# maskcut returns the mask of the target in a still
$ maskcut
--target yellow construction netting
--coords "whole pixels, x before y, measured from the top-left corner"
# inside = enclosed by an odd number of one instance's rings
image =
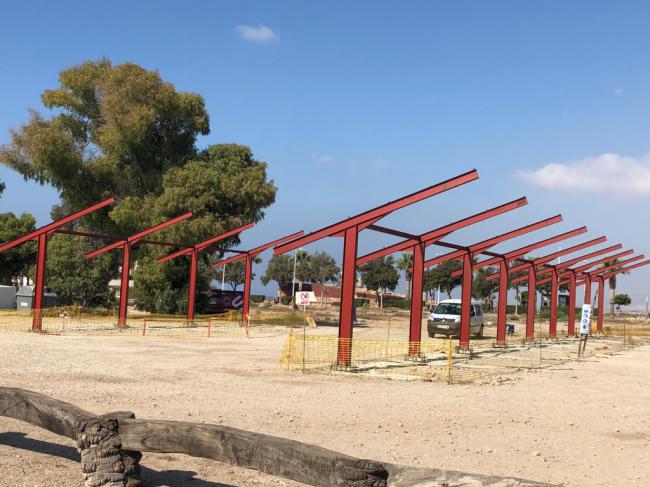
[[[483,341],[470,352],[457,350],[457,340],[442,339],[426,340],[420,344],[410,343],[406,340],[375,340],[360,338],[341,340],[335,336],[308,335],[296,332],[287,337],[281,361],[284,370],[321,371],[329,372],[333,370],[352,371],[393,378],[405,379],[440,380],[449,383],[499,383],[511,379],[506,376],[513,372],[546,368],[569,361],[588,358],[600,354],[614,353],[635,345],[650,341],[650,334],[605,335],[589,338],[585,356],[578,358],[578,340],[573,338],[543,339],[528,343],[511,343],[507,347],[497,348]],[[419,354],[410,352],[416,352],[419,344]]]
[[[185,338],[247,337],[254,331],[237,321],[237,315],[221,315],[218,319],[201,317],[190,323],[181,318],[161,317],[129,318],[124,328],[117,326],[117,317],[105,316],[79,316],[46,315],[41,318],[42,323],[39,333],[62,335],[80,335],[163,336]],[[18,312],[2,312],[0,316],[0,332],[32,332],[32,313]]]

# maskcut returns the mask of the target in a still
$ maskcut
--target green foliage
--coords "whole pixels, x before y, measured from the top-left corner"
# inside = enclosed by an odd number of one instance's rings
[[[289,302],[290,302],[292,291],[293,267],[293,255],[281,254],[283,255],[274,255],[269,261],[265,274],[261,278],[262,285],[266,285],[271,281],[275,281],[282,292],[289,296]]]
[[[57,293],[57,305],[76,305],[84,307],[102,306],[107,307],[111,306],[114,300],[108,288],[108,283],[114,274],[115,254],[106,253],[89,260],[85,259],[85,254],[100,246],[104,242],[97,242],[74,236],[57,234],[48,241],[47,261],[46,266],[47,285]]]
[[[194,146],[197,136],[209,134],[209,120],[201,95],[176,91],[172,84],[163,82],[158,72],[150,71],[131,63],[116,65],[105,59],[97,61],[88,61],[60,72],[58,88],[45,91],[42,96],[42,103],[56,114],[48,119],[32,111],[28,122],[12,133],[11,145],[0,152],[0,159],[25,177],[43,183],[49,183],[59,190],[65,207],[78,209],[109,195],[122,198],[128,195],[144,196],[159,191],[163,174],[170,168],[183,165],[195,152]],[[105,213],[92,217],[103,221],[100,227],[111,226]]]
[[[409,310],[411,302],[409,298],[402,298],[388,297],[384,299],[384,307],[391,307],[395,308]]]
[[[308,281],[313,283],[322,284],[329,282],[335,283],[338,282],[340,275],[340,268],[338,267],[334,258],[325,252],[319,252],[308,256],[305,265],[308,270]]]
[[[452,277],[452,273],[463,269],[462,263],[456,260],[449,260],[439,264],[432,269],[424,272],[424,291],[432,291],[440,287],[441,292],[445,292],[451,299],[451,292],[462,283],[462,276]]]
[[[259,304],[265,302],[265,296],[263,295],[251,295],[250,300],[252,303]]]
[[[394,265],[394,260],[392,256],[387,256],[368,262],[360,267],[360,271],[364,285],[367,289],[376,291],[383,290],[395,290],[399,281],[399,273]]]
[[[288,305],[292,303],[293,298],[290,292],[289,294],[288,294],[281,296],[280,301],[280,303],[284,305]]]
[[[4,252],[0,253],[0,284],[10,285],[11,284],[20,284],[19,279],[23,276],[28,275],[29,269],[33,265],[36,254],[36,247],[35,242],[27,242]],[[15,239],[35,229],[35,219],[31,214],[25,213],[18,217],[9,211],[8,213],[0,213],[0,243],[5,243]]]
[[[244,284],[245,280],[245,260],[239,260],[226,265],[225,276],[225,282],[230,286],[232,290],[236,290],[238,286]],[[252,261],[255,263],[261,263],[261,258],[257,257]],[[255,273],[251,273],[251,280],[255,278]]]
[[[629,295],[625,294],[619,294],[615,296],[614,303],[619,306],[623,306],[631,304],[631,299]]]
[[[489,266],[478,269],[473,280],[472,293],[472,297],[478,299],[489,299],[497,292],[499,285],[498,279],[486,280],[486,276],[495,273],[497,269]]]
[[[197,94],[176,91],[173,85],[163,81],[158,73],[130,63],[115,65],[105,59],[83,63],[61,71],[57,88],[45,91],[42,96],[43,104],[54,113],[49,118],[32,111],[27,123],[12,132],[10,145],[0,149],[0,161],[29,179],[53,185],[60,192],[62,203],[52,212],[58,216],[72,212],[109,196],[116,196],[119,202],[110,209],[98,211],[83,220],[89,230],[121,235],[128,235],[188,211],[194,212],[192,219],[158,233],[156,239],[193,244],[246,223],[259,221],[264,215],[263,210],[274,202],[276,189],[272,181],[267,180],[266,163],[254,159],[250,147],[234,144],[213,145],[200,152],[195,147],[197,136],[209,134],[209,120],[202,97]],[[159,267],[153,262],[163,251],[141,246],[134,248],[133,262],[138,262],[133,295],[139,308],[156,312],[176,312],[186,308],[187,266],[186,258]],[[209,276],[203,271],[198,288],[203,300]],[[201,268],[206,270],[211,257],[209,251],[201,255]],[[234,237],[218,244],[224,246],[237,244],[239,239]]]
[[[363,298],[355,298],[354,301],[354,306],[357,308],[366,308],[370,307],[370,300]],[[340,301],[336,301],[332,303],[332,306],[336,307],[340,307]]]
[[[407,289],[406,295],[410,298],[411,292],[412,270],[413,264],[413,252],[403,252],[396,262],[396,265],[399,270],[404,271]]]

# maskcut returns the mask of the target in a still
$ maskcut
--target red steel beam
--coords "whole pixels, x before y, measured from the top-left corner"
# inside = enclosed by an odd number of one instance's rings
[[[286,242],[288,242],[304,235],[304,231],[299,231],[246,251],[240,251],[225,249],[226,252],[240,252],[239,254],[222,260],[213,264],[214,268],[227,265],[227,264],[241,260],[245,260],[244,297],[242,307],[242,318],[245,323],[249,322],[250,299],[252,274],[252,265],[256,256],[268,249]]]
[[[576,269],[571,269],[571,274],[575,275],[577,280],[577,285],[584,285],[587,281],[591,282],[598,276],[602,276],[606,273],[611,272],[611,269],[615,268],[622,265],[637,261],[646,257],[642,254],[617,262],[605,267],[600,268],[590,272],[582,271],[581,272]],[[565,284],[566,280],[560,283]]]
[[[0,253],[23,243],[29,240],[36,240],[40,235],[51,233],[59,228],[88,214],[98,210],[115,202],[115,198],[111,197],[77,212],[71,214],[61,219],[55,221],[7,243],[0,245]]]
[[[627,272],[634,269],[650,264],[650,260],[647,260],[630,266],[621,268],[616,270],[612,272],[609,272],[603,275],[602,276],[603,279],[608,279],[620,273]]]
[[[468,172],[429,187],[393,201],[341,221],[278,246],[274,249],[275,255],[279,255],[316,241],[326,237],[330,237],[343,232],[348,229],[364,224],[371,224],[394,211],[449,190],[478,179],[478,173],[475,169]]]
[[[562,221],[562,215],[557,215],[537,222],[497,236],[481,241],[466,248],[469,252],[475,254],[481,253],[493,246],[508,240],[537,230]],[[464,258],[464,254],[466,250],[459,250],[425,261],[425,267],[430,267],[442,262]],[[499,258],[495,258],[495,264],[498,263]],[[474,265],[471,266],[473,271]]]
[[[501,257],[486,260],[475,264],[476,269],[486,266],[495,265],[499,263],[499,259],[506,258],[509,262],[517,258],[519,258],[532,251],[573,237],[587,232],[587,227],[584,226],[579,228],[534,243],[506,253]]]
[[[617,259],[634,253],[633,248],[619,253],[607,256],[575,268],[563,268],[559,266],[555,266],[559,272],[558,276],[560,279],[565,278],[572,272],[579,273],[594,266],[608,261],[613,259]],[[544,284],[550,282],[550,278],[545,278],[538,281],[538,284]],[[517,283],[522,281],[521,277],[512,280],[513,283]],[[538,273],[539,276],[543,271]],[[579,261],[585,259],[580,259]]]
[[[605,242],[608,239],[604,236],[601,237],[566,248],[544,256],[531,259],[527,262],[513,266],[509,270],[510,274],[528,269],[532,263],[537,269],[558,258],[595,245]],[[538,276],[545,273],[548,273],[553,266],[547,265],[549,266],[538,272]],[[485,278],[488,280],[499,277],[493,274]]]
[[[407,233],[372,225],[367,228],[377,231],[407,238],[407,240],[365,255],[357,259],[357,266],[390,254],[396,251],[407,249],[413,253],[413,266],[411,270],[410,320],[409,335],[409,356],[420,356],[420,350],[422,323],[422,297],[425,253],[426,247],[435,243],[439,243],[439,239],[457,230],[519,208],[529,203],[525,197],[521,197],[512,201],[438,228],[420,235],[411,235]],[[450,246],[454,247],[454,244],[440,244]]]
[[[504,213],[518,208],[527,204],[527,199],[523,197],[507,203],[440,227],[436,229],[411,238],[384,248],[357,258],[357,265],[361,265],[365,263],[390,254],[404,250],[409,250],[418,243],[424,242],[427,246],[433,244],[440,239],[459,229],[467,227]],[[371,229],[376,229],[376,225],[368,227]]]
[[[190,271],[188,291],[187,323],[194,323],[195,312],[196,285],[197,281],[199,253],[217,242],[233,236],[253,227],[253,222],[239,227],[218,235],[187,248],[172,253],[157,260],[157,264],[161,264],[182,255],[190,255]]]
[[[0,252],[10,249],[30,240],[37,240],[37,259],[34,292],[32,330],[38,330],[42,329],[42,314],[45,278],[47,251],[47,241],[49,236],[59,228],[80,218],[109,205],[115,202],[115,198],[111,197],[100,202],[55,221],[36,230],[4,244],[0,246]]]
[[[60,234],[78,236],[113,242],[124,239],[124,237],[119,237],[89,232],[81,231],[64,230],[60,229],[52,233]],[[166,242],[154,240],[144,239],[139,243],[147,244],[171,247],[179,248],[183,248],[186,246],[176,243]]]
[[[128,301],[130,267],[131,259],[131,251],[133,246],[142,241],[144,237],[159,230],[166,228],[174,224],[192,217],[192,212],[188,212],[184,214],[161,223],[128,237],[86,254],[85,258],[90,259],[116,248],[122,248],[123,252],[122,259],[122,270],[121,277],[120,298],[118,308],[118,326],[121,328],[126,325]]]
[[[507,282],[507,277],[511,271],[508,267],[509,262],[516,259],[518,260],[526,253],[533,249],[540,248],[571,237],[586,232],[586,227],[583,227],[552,237],[543,240],[481,262],[477,264],[480,267],[497,263],[499,267],[499,271],[485,278],[491,280],[496,278],[500,279],[500,290],[506,290],[504,294],[499,294],[500,309],[498,310],[497,331],[497,345],[505,345],[505,339],[506,315],[503,301],[503,296],[507,296],[507,284],[502,282],[505,276]],[[584,244],[580,244],[576,246],[557,252],[546,257],[549,261],[560,256],[588,246],[605,240],[604,236]],[[527,314],[526,333],[526,340],[534,340],[534,315]],[[529,269],[526,276],[521,277],[528,281],[529,289],[536,289],[536,279]],[[534,308],[535,291],[533,291],[533,303],[528,303],[529,308]],[[525,264],[525,267],[533,267],[529,264]],[[460,274],[456,272],[451,275],[456,276]]]
[[[461,317],[459,347],[465,349],[469,347],[470,316],[471,306],[471,291],[473,276],[473,266],[472,258],[475,253],[486,252],[489,247],[508,240],[562,221],[562,215],[556,216],[540,221],[483,241],[468,247],[464,250],[461,249],[427,261],[424,265],[431,265],[460,257],[463,259],[461,309]],[[497,323],[497,337],[505,339],[505,312],[502,308],[498,314],[502,321]],[[499,301],[507,301],[507,285],[505,294],[499,294]],[[504,262],[500,261],[500,271],[504,272],[501,266],[507,264],[507,258]],[[498,259],[504,259],[505,255],[496,254]],[[500,290],[504,290],[504,286],[500,286]]]
[[[475,169],[465,173],[370,210],[275,247],[275,255],[282,254],[326,237],[335,236],[342,236],[344,240],[343,259],[341,271],[341,297],[339,321],[339,338],[337,358],[337,364],[348,367],[351,363],[351,348],[352,344],[355,277],[357,261],[357,255],[358,233],[390,213],[407,206],[478,179],[478,173]]]
[[[138,233],[126,238],[113,243],[89,253],[84,256],[88,259],[92,258],[114,249],[120,248],[127,244],[134,245],[148,235],[155,232],[168,227],[174,224],[192,217],[192,212],[188,212],[179,216],[156,225]]]

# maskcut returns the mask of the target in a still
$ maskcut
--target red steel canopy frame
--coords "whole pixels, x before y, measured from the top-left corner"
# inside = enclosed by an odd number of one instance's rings
[[[589,276],[589,280],[598,282],[599,286],[598,293],[598,307],[599,311],[597,319],[597,334],[603,334],[604,306],[604,301],[605,281],[610,278],[620,273],[626,272],[636,268],[650,264],[650,260],[646,260],[626,267],[615,269],[614,271],[606,272],[599,272],[598,275]],[[634,258],[633,259],[629,259],[614,264],[605,268],[599,269],[599,271],[604,271],[620,265],[625,262],[630,262],[634,260],[638,260],[638,258]]]
[[[187,248],[179,250],[157,260],[157,264],[161,264],[182,255],[190,255],[190,272],[188,294],[187,323],[193,323],[195,315],[195,300],[198,265],[198,254],[202,251],[219,241],[238,234],[253,227],[254,223],[249,223],[199,243]]]
[[[610,255],[575,268],[568,268],[568,266],[603,253],[622,246],[620,244],[584,256],[575,258],[560,264],[553,266],[548,266],[552,272],[552,276],[536,281],[536,286],[551,282],[552,286],[551,295],[551,316],[549,328],[549,335],[555,338],[555,334],[557,311],[557,296],[559,292],[559,287],[563,285],[569,285],[569,316],[567,334],[572,337],[575,333],[575,312],[576,290],[577,285],[584,282],[577,283],[577,279],[578,275],[586,275],[584,271],[594,266],[612,259],[619,258],[633,253],[633,250],[628,250],[612,255]],[[589,303],[591,294],[590,283],[585,290],[585,303]],[[521,282],[527,278],[525,276],[513,279],[513,283]],[[560,278],[569,277],[568,281],[560,282]],[[644,257],[637,257],[631,260],[637,260]],[[631,261],[627,260],[623,263]]]
[[[99,249],[86,254],[85,258],[90,259],[114,249],[122,248],[123,252],[120,297],[118,311],[118,326],[123,328],[126,324],[128,298],[131,252],[133,246],[140,242],[142,242],[145,236],[192,217],[192,211],[184,214],[154,226],[129,237],[117,241]]]
[[[251,292],[252,268],[253,261],[257,255],[272,247],[295,239],[304,235],[304,231],[300,231],[295,233],[267,243],[263,245],[247,251],[239,251],[232,249],[225,249],[224,252],[238,252],[239,255],[233,256],[213,264],[215,268],[226,265],[230,263],[244,259],[245,263],[244,296],[242,307],[242,319],[247,325],[249,322],[250,296]]]
[[[543,268],[536,273],[536,278],[551,271],[551,276],[547,279],[536,281],[536,286],[547,282],[551,282],[551,286],[549,328],[549,337],[554,338],[557,336],[557,315],[559,288],[559,271],[573,264],[622,248],[622,244],[618,244],[602,249],[598,250],[582,256],[577,257],[555,265],[547,264],[552,260],[561,256],[556,253],[544,258],[539,258],[534,260],[535,268]],[[567,326],[569,335],[573,334],[575,327],[575,286],[570,287],[569,301],[574,310],[573,312],[569,311]],[[606,237],[602,237],[565,249],[570,252],[563,252],[563,255],[577,251],[597,244],[606,241]],[[511,268],[511,272],[516,272],[525,268],[529,269],[528,265],[525,264]],[[521,282],[528,279],[528,275],[513,280],[513,282]],[[488,275],[487,280],[493,277]]]
[[[463,270],[451,274],[454,276],[463,275],[463,299],[468,303],[471,298],[471,287],[473,276],[473,269],[489,265],[497,264],[499,268],[498,275],[499,279],[498,302],[497,345],[505,345],[508,278],[509,271],[508,266],[512,261],[519,260],[528,252],[578,235],[587,232],[587,227],[582,227],[542,240],[503,254],[488,253],[494,257],[472,265],[471,256],[468,258],[460,252],[453,252],[428,261],[424,265],[429,266],[448,260],[464,258]],[[465,311],[466,317],[467,337],[469,334],[469,308]],[[530,329],[534,331],[534,324],[527,323],[527,337]],[[470,288],[464,292],[465,287]],[[463,319],[461,315],[461,328]]]
[[[424,263],[427,267],[450,260],[463,260],[461,295],[461,314],[459,344],[459,349],[469,349],[469,338],[471,315],[471,296],[473,277],[473,256],[480,254],[486,254],[499,259],[500,268],[507,269],[507,260],[505,255],[488,251],[489,248],[497,244],[562,221],[562,215],[552,217],[518,229],[483,241],[468,247],[461,248],[453,252],[429,260]],[[507,278],[504,285],[500,285],[499,296],[507,295]],[[568,233],[565,239],[576,233],[581,233],[581,228]],[[437,242],[440,246],[458,247],[442,242]],[[505,338],[505,318],[502,324],[504,340]],[[460,275],[458,272],[453,275]],[[497,335],[499,336],[499,327]],[[505,309],[503,311],[505,317]]]
[[[370,229],[399,236],[407,236],[406,240],[357,258],[357,266],[399,251],[410,251],[413,255],[413,266],[411,272],[411,289],[409,341],[409,356],[420,356],[420,350],[422,319],[422,297],[425,251],[426,247],[439,242],[441,238],[446,236],[458,229],[466,227],[521,207],[528,203],[526,198],[522,197],[507,203],[438,228],[420,235],[413,236],[374,225],[367,227]]]
[[[355,279],[357,255],[358,233],[394,211],[475,180],[479,177],[475,169],[460,175],[362,213],[275,247],[275,255],[280,255],[326,237],[344,237],[341,285],[341,294],[337,364],[341,366],[350,366],[351,358],[353,326],[353,314]]]
[[[37,240],[37,258],[35,282],[33,310],[33,315],[32,330],[40,330],[42,327],[42,311],[45,277],[47,250],[47,240],[49,236],[63,226],[86,215],[105,207],[115,202],[115,198],[111,197],[93,205],[51,223],[10,242],[3,244],[0,248],[0,252],[10,249],[23,243],[29,240]]]

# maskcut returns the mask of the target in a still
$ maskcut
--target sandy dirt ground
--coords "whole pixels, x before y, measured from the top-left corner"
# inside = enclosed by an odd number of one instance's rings
[[[519,373],[500,385],[449,385],[437,382],[401,381],[347,375],[305,374],[281,371],[279,362],[287,331],[278,327],[278,334],[258,338],[186,339],[131,337],[42,336],[29,334],[0,334],[0,385],[30,389],[67,401],[94,413],[131,409],[137,417],[217,423],[316,444],[356,456],[410,465],[516,477],[571,486],[646,486],[650,475],[650,347],[641,347],[612,355],[566,363],[546,369]],[[83,486],[74,442],[18,421],[0,417],[0,486]],[[295,486],[299,484],[215,462],[178,455],[143,454],[145,486]]]

